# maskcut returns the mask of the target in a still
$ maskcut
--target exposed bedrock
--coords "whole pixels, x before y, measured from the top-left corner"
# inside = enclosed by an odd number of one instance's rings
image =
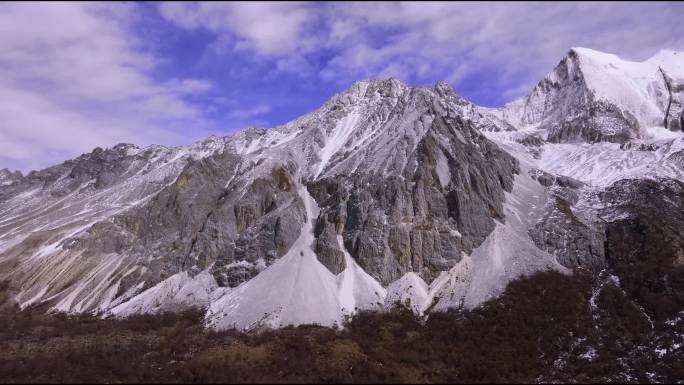
[[[305,219],[303,204],[294,189],[294,165],[277,165],[268,172],[255,178],[245,177],[251,175],[253,165],[239,172],[242,158],[226,152],[189,162],[176,180],[145,204],[93,226],[88,237],[71,246],[85,249],[89,253],[115,253],[135,256],[150,277],[150,282],[155,282],[182,271],[198,272],[211,267],[215,277],[221,285],[234,286],[256,275],[259,271],[286,252],[299,234],[301,225]]]
[[[309,183],[309,190],[321,207],[321,213],[316,222],[316,252],[320,260],[335,274],[344,268],[343,255],[336,246],[335,236],[342,233],[345,247],[364,269],[382,283],[387,284],[414,270],[427,280],[433,280],[440,271],[447,270],[460,260],[462,252],[470,253],[474,247],[478,246],[494,228],[494,219],[505,221],[503,212],[504,192],[512,190],[514,174],[518,172],[518,162],[480,135],[467,123],[460,120],[438,117],[417,146],[401,175],[384,175],[358,172],[345,178],[326,178]],[[457,137],[467,136],[469,140],[461,140]]]
[[[580,193],[579,189],[585,185],[581,182],[565,176],[552,174],[536,169],[531,169],[529,175],[551,191],[551,198],[546,206],[544,215],[529,231],[531,237],[538,247],[554,255],[563,266],[571,268],[582,267],[597,271],[605,267],[604,245],[605,239],[603,223],[594,216],[580,215],[573,206],[578,201]]]
[[[622,143],[639,136],[639,122],[631,113],[611,102],[601,100],[587,82],[582,55],[573,48],[548,76],[541,80],[531,93],[522,103],[521,123],[532,125],[548,130],[547,141],[557,143],[580,142],[598,142],[605,141]]]

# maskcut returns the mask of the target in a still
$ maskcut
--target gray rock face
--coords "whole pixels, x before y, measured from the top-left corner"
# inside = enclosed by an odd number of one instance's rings
[[[680,150],[671,154],[668,158],[669,161],[676,165],[682,170],[684,170],[684,150]]]
[[[634,275],[635,265],[643,264],[645,269],[660,269],[665,265],[675,268],[680,265],[684,267],[684,242],[677,229],[684,219],[681,214],[684,203],[684,183],[671,179],[624,179],[616,182],[604,189],[589,192],[590,196],[582,199],[590,203],[591,209],[575,207],[580,193],[574,186],[560,187],[549,174],[539,172],[536,180],[552,189],[554,198],[550,203],[543,218],[530,231],[530,235],[538,246],[555,255],[560,263],[569,268],[583,267],[597,272],[607,268],[624,270],[625,274]]]
[[[639,125],[637,121],[629,112],[623,111],[611,104],[601,101],[594,101],[583,107],[584,113],[576,117],[567,117],[562,120],[551,123],[547,126],[548,132],[548,142],[562,143],[584,141],[593,143],[602,141],[623,143],[639,137]]]
[[[463,252],[469,252],[481,243],[494,227],[493,218],[503,220],[503,192],[512,189],[514,174],[518,172],[518,162],[486,139],[473,127],[477,123],[461,118],[462,99],[445,83],[438,84],[435,89],[398,87],[392,81],[375,83],[367,89],[366,96],[378,86],[381,93],[394,96],[389,105],[381,104],[379,114],[383,116],[380,130],[394,132],[392,137],[381,136],[367,144],[365,152],[350,152],[333,159],[328,169],[337,175],[325,176],[308,182],[309,191],[322,209],[316,223],[316,252],[322,262],[335,274],[346,267],[336,237],[342,235],[344,246],[363,269],[385,285],[410,271],[417,272],[427,281],[459,261]],[[376,156],[375,147],[379,151],[391,150],[383,157]]]
[[[663,125],[672,131],[684,131],[684,79],[673,79],[667,72],[660,68],[661,73],[668,92],[667,105]]]
[[[571,268],[583,267],[595,271],[600,271],[605,265],[604,245],[605,239],[605,226],[600,222],[592,222],[578,216],[574,211],[571,203],[559,196],[555,195],[544,216],[530,232],[531,237],[539,247],[555,255],[559,263],[566,267]]]
[[[539,147],[543,146],[544,142],[544,140],[538,136],[536,135],[530,134],[532,135],[525,135],[523,138],[516,140],[520,143],[529,147]]]
[[[571,268],[583,267],[595,271],[600,271],[605,265],[604,245],[605,239],[605,225],[594,216],[580,215],[573,206],[577,203],[580,193],[579,189],[585,185],[581,182],[565,176],[554,175],[534,168],[530,173],[533,178],[550,190],[552,196],[545,209],[544,215],[530,231],[530,236],[538,247],[556,256],[559,263],[566,267]]]
[[[189,271],[195,274],[210,267],[217,281],[222,285],[233,286],[254,276],[261,265],[265,266],[284,254],[299,234],[299,229],[304,220],[303,207],[294,189],[292,171],[282,167],[273,168],[270,175],[247,181],[238,174],[241,158],[229,152],[215,154],[203,159],[190,161],[172,184],[166,187],[147,204],[95,225],[87,238],[73,246],[93,252],[107,252],[138,256],[139,264],[145,268],[154,282],[182,271]]]
[[[317,244],[316,251],[324,264],[333,272],[339,272],[344,266],[342,253],[337,250],[335,236],[341,233],[346,247],[364,269],[385,285],[410,271],[417,272],[428,281],[460,260],[462,252],[469,253],[494,229],[494,218],[503,220],[503,192],[512,189],[513,176],[518,170],[517,162],[481,136],[470,124],[458,118],[436,116],[425,135],[408,158],[408,165],[400,175],[385,175],[373,173],[356,173],[346,178],[324,178],[309,184],[309,190],[322,209],[316,225]]]

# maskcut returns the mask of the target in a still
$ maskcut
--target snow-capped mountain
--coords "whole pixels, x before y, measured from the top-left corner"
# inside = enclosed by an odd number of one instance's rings
[[[584,141],[589,142],[625,142],[633,139],[648,138],[649,134],[646,130],[652,127],[662,127],[681,130],[684,117],[682,107],[684,100],[684,60],[681,53],[673,51],[661,51],[655,56],[642,62],[625,61],[614,55],[583,48],[572,48],[568,54],[534,89],[530,95],[510,103],[501,110],[503,117],[517,127],[539,128],[544,130],[548,141],[558,143]]]
[[[615,224],[644,209],[653,179],[680,212],[684,203],[680,197],[684,175],[683,103],[684,99],[684,54],[666,50],[642,63],[626,62],[616,56],[576,47],[526,97],[495,110],[470,104],[443,81],[432,87],[411,87],[394,79],[357,82],[313,112],[273,129],[249,128],[227,137],[214,136],[186,147],[117,145],[26,175],[0,171],[0,278],[11,281],[21,307],[43,304],[52,311],[95,313],[110,317],[198,306],[207,308],[206,325],[217,328],[251,328],[306,323],[337,325],[360,309],[380,310],[404,303],[419,314],[459,307],[472,308],[501,293],[512,279],[541,270],[554,269],[570,273],[574,268],[604,269],[621,254],[609,248]],[[631,191],[628,196],[610,195],[618,187]]]

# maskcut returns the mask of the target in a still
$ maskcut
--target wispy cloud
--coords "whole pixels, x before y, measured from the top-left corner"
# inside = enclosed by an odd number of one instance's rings
[[[180,79],[174,78],[166,82],[166,84],[169,88],[169,89],[180,94],[200,94],[204,93],[208,91],[212,88],[212,84],[210,81],[202,79]]]
[[[282,2],[217,2],[189,3],[172,2],[160,4],[160,11],[163,16],[186,28],[204,28],[220,33],[227,33],[231,35],[224,42],[231,42],[236,50],[252,50],[258,54],[273,55],[287,54],[311,46],[313,41],[318,40],[315,36],[315,31],[312,27],[317,21],[319,15],[313,3]]]
[[[231,110],[228,114],[229,117],[234,119],[243,120],[252,118],[257,117],[269,112],[271,109],[271,107],[267,105],[260,105],[252,108],[242,109],[237,109]]]
[[[130,23],[135,19],[136,5],[79,3],[40,4],[2,3],[0,7],[0,115],[0,162],[5,166],[27,169],[45,166],[99,146],[108,146],[123,141],[140,143],[186,141],[182,126],[191,120],[198,131],[202,131],[202,110],[183,99],[182,94],[205,90],[211,86],[203,80],[179,79],[166,83],[153,80],[149,73],[156,65],[156,58],[139,50],[141,44],[129,30]]]

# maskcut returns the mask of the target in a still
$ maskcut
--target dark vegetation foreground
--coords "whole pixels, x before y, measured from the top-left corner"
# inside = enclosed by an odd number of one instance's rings
[[[219,333],[203,330],[200,311],[177,315],[139,316],[123,320],[104,320],[92,317],[67,317],[63,315],[43,315],[45,308],[19,312],[12,305],[5,285],[0,293],[1,312],[0,321],[0,383],[36,382],[128,382],[216,382],[229,383],[252,382],[640,382],[683,382],[682,312],[656,317],[657,306],[639,305],[615,284],[616,280],[605,273],[598,278],[579,272],[571,276],[545,272],[514,282],[501,297],[472,312],[433,315],[422,321],[403,309],[383,314],[364,313],[353,318],[344,330],[305,326],[249,333],[230,331]]]

